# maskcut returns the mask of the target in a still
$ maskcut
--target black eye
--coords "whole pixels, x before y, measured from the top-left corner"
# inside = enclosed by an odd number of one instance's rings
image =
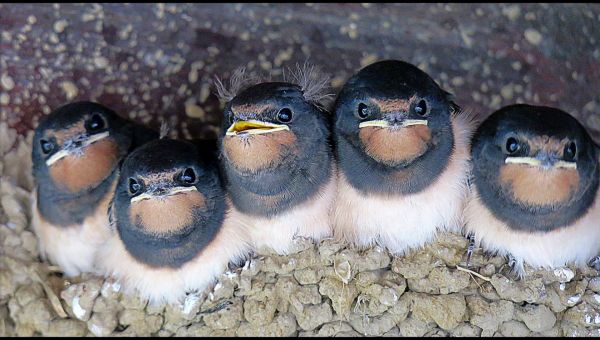
[[[414,110],[418,115],[423,116],[427,113],[427,105],[425,100],[420,100],[415,107]]]
[[[85,122],[85,126],[86,130],[91,131],[96,131],[101,129],[105,127],[105,123],[102,117],[98,114],[93,114],[91,118]]]
[[[142,188],[140,183],[136,180],[132,178],[129,178],[129,191],[131,195],[136,195],[140,193],[141,189]]]
[[[371,111],[367,105],[363,103],[360,103],[358,106],[358,114],[361,119],[366,119],[371,113]]]
[[[512,137],[509,137],[506,142],[506,150],[508,154],[513,154],[517,152],[520,148],[520,145],[516,138]]]
[[[287,123],[291,121],[292,119],[292,111],[288,108],[283,108],[278,112],[277,117],[278,120],[283,123]]]
[[[575,158],[577,152],[577,148],[575,142],[570,142],[569,144],[565,146],[564,153],[564,160],[567,161],[573,161]]]
[[[42,139],[41,141],[40,139],[40,145],[42,150],[44,154],[48,154],[53,150],[54,146],[54,144],[46,140]]]
[[[179,179],[182,183],[189,185],[193,185],[196,181],[196,175],[193,169],[192,168],[188,168],[182,172]]]

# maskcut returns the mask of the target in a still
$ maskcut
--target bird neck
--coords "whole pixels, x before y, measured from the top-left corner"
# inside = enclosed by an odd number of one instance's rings
[[[221,195],[210,200],[214,204],[206,209],[196,209],[193,214],[195,220],[190,224],[175,231],[162,234],[156,234],[145,232],[142,226],[130,224],[127,209],[117,210],[116,226],[119,236],[128,252],[139,262],[154,268],[179,268],[200,255],[203,251],[217,235],[223,224],[227,207],[224,197]]]
[[[79,225],[88,217],[94,214],[103,202],[107,202],[112,196],[118,175],[118,170],[116,166],[109,175],[98,185],[83,192],[73,193],[66,193],[58,189],[54,185],[42,186],[38,186],[37,195],[37,207],[42,217],[53,225],[64,227]],[[106,213],[105,211],[99,213]]]
[[[590,180],[582,180],[577,191],[569,201],[561,204],[552,204],[541,206],[536,206],[515,201],[511,195],[497,185],[497,176],[486,170],[474,167],[474,181],[478,196],[495,217],[504,222],[509,228],[519,231],[536,231],[547,232],[555,230],[571,225],[585,215],[598,199],[598,189],[600,185],[600,167],[595,167],[586,178]],[[550,190],[547,188],[538,188],[542,190]]]
[[[248,175],[242,175],[226,163],[224,167],[227,183],[227,188],[233,204],[237,209],[246,214],[257,216],[270,217],[275,216],[311,198],[328,182],[332,175],[333,155],[326,143],[322,143],[314,149],[311,149],[311,154],[298,158],[291,164],[284,164],[275,168]]]

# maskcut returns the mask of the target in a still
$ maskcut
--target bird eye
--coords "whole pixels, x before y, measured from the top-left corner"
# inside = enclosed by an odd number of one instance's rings
[[[520,149],[520,145],[516,138],[513,137],[509,137],[506,142],[506,150],[508,154],[512,154],[511,155],[515,153]]]
[[[423,100],[420,100],[414,108],[414,110],[418,115],[422,116],[426,115],[427,111],[427,106],[426,101],[422,99]]]
[[[192,185],[195,184],[197,178],[195,173],[193,169],[192,168],[188,168],[182,172],[179,178],[179,181],[183,183],[188,185]]]
[[[128,187],[129,189],[129,193],[134,196],[140,193],[142,188],[141,184],[135,179],[133,178],[129,178],[129,183]]]
[[[370,116],[371,112],[371,111],[367,105],[363,103],[360,103],[358,106],[358,115],[361,119],[365,119]]]
[[[86,130],[91,131],[91,132],[100,130],[100,129],[104,128],[105,124],[104,120],[103,119],[99,114],[93,114],[91,118],[85,122],[85,126]]]
[[[287,123],[291,121],[292,119],[292,111],[288,108],[283,108],[278,112],[277,117],[277,118],[280,122],[284,123]]]
[[[575,142],[570,142],[567,146],[566,144],[563,154],[565,162],[566,161],[573,161],[575,158],[577,152],[577,148]]]
[[[49,154],[54,148],[54,144],[48,141],[48,140],[43,139],[41,140],[40,141],[40,145],[42,150],[44,154]]]

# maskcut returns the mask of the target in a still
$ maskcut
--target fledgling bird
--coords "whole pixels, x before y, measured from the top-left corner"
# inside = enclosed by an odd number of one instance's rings
[[[255,248],[268,247],[280,254],[288,253],[296,236],[311,238],[317,241],[331,234],[329,215],[335,192],[335,166],[330,142],[329,115],[323,107],[323,100],[327,97],[323,91],[328,79],[317,72],[316,68],[306,65],[298,67],[291,82],[254,82],[245,78],[243,68],[236,71],[231,79],[230,88],[225,88],[218,80],[217,89],[221,98],[226,102],[223,127],[220,137],[221,163],[227,182],[227,189],[236,210],[247,217],[251,224],[251,235]]]
[[[32,226],[37,235],[42,256],[59,266],[67,276],[73,276],[94,270],[93,256],[98,247],[109,235],[107,209],[118,175],[118,166],[125,155],[139,145],[159,136],[156,132],[128,121],[120,117],[113,111],[108,108],[93,102],[82,101],[64,105],[50,113],[35,129],[32,151],[33,175],[35,182],[35,188],[32,199]]]
[[[469,168],[468,144],[474,125],[472,116],[461,112],[448,93],[441,89],[429,75],[409,63],[396,60],[384,60],[367,66],[351,77],[343,87],[335,103],[335,125],[334,132],[339,171],[338,191],[333,211],[333,226],[336,237],[363,247],[375,244],[388,248],[393,254],[401,254],[410,249],[419,247],[432,240],[439,230],[459,230],[462,211],[467,190],[467,172]]]
[[[513,257],[514,270],[520,278],[524,275],[524,261],[534,267],[556,268],[571,263],[581,266],[600,252],[600,239],[599,154],[598,149],[584,128],[574,117],[563,111],[549,107],[518,104],[501,108],[485,120],[475,133],[472,144],[473,180],[472,191],[465,210],[466,231],[474,235],[476,243],[480,243],[485,250]]]
[[[229,262],[239,260],[250,251],[249,240],[245,224],[229,208],[230,204],[221,182],[215,155],[217,151],[199,150],[189,142],[177,140],[161,139],[146,144],[130,154],[124,161],[111,208],[111,223],[114,231],[109,239],[100,249],[97,254],[99,266],[103,274],[113,276],[122,286],[126,293],[137,294],[155,304],[180,302],[187,292],[193,290],[202,291],[226,270]]]

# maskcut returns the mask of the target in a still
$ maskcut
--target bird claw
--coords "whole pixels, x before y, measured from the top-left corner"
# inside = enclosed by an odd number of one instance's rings
[[[466,267],[468,268],[470,267],[470,263],[475,246],[475,238],[473,234],[469,234],[467,237],[469,241],[467,252]]]
[[[507,254],[509,271],[508,271],[507,275],[516,280],[518,280],[522,279],[525,273],[523,260],[515,258],[512,254]]]
[[[595,270],[600,271],[600,255],[597,256],[593,258],[589,261],[588,260],[588,265],[594,268]]]

